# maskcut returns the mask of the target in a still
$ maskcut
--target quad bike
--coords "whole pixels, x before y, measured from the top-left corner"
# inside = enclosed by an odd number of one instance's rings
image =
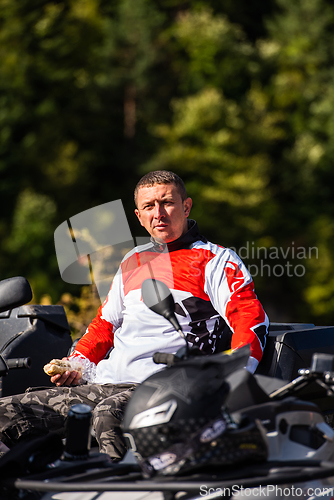
[[[61,305],[25,305],[32,300],[32,292],[29,282],[23,277],[15,277],[0,281],[0,352],[2,368],[0,364],[0,397],[24,392],[28,387],[51,386],[50,378],[43,371],[43,366],[54,358],[61,358],[66,355],[72,344],[71,334],[64,309]],[[29,369],[25,371],[9,369],[9,366],[19,367],[20,363],[15,360],[24,358],[22,368],[29,366]]]
[[[334,391],[334,354],[330,352],[329,343],[317,354],[316,344],[309,363],[299,370],[297,378],[286,381],[281,378],[261,374],[251,375],[244,369],[249,353],[248,347],[243,348],[230,355],[219,353],[203,357],[185,342],[185,346],[174,355],[157,353],[154,360],[167,366],[138,387],[126,410],[124,422],[125,432],[132,437],[132,450],[121,463],[113,464],[107,456],[92,450],[81,458],[64,454],[64,444],[55,434],[29,443],[24,449],[12,448],[0,461],[0,490],[2,499],[85,500],[163,500],[182,499],[193,500],[233,497],[237,498],[267,496],[271,498],[302,497],[310,500],[317,497],[332,498],[334,493],[334,431],[325,421],[321,407],[326,411],[332,407]],[[186,426],[171,447],[154,456],[143,456],[135,431],[144,429],[149,435],[151,423],[141,428],[143,418],[161,418],[161,401],[158,401],[158,414],[154,406],[147,404],[147,409],[137,411],[138,400],[143,404],[145,384],[151,387],[165,377],[169,380],[171,374],[178,374],[177,369],[198,371],[199,375],[216,374],[207,385],[202,384],[204,399],[218,378],[223,387],[224,425],[217,430],[216,421],[187,436]],[[253,460],[235,461],[227,458],[216,461],[193,461],[195,456],[202,457],[203,434],[207,437],[205,445],[213,449],[218,443],[223,451],[225,439],[240,437],[235,443],[235,448],[252,450],[257,443],[243,440],[245,430],[252,421],[261,446],[260,451]],[[142,294],[144,300],[152,310],[166,317],[182,334],[175,319],[172,296],[163,284],[152,280]],[[277,335],[281,350],[292,351],[295,360],[292,371],[300,361],[301,353],[308,352],[309,346],[292,350],[284,335],[306,333],[316,327],[311,327]],[[169,410],[162,417],[163,424],[174,423],[174,413]],[[152,464],[163,463],[162,457],[167,451],[169,463],[152,470]],[[276,346],[276,373],[280,368],[280,353]],[[319,328],[314,343],[319,342]],[[176,457],[174,462],[170,462],[170,454]],[[181,462],[186,464],[186,468],[178,467]],[[185,397],[191,402],[190,392]]]
[[[72,343],[69,326],[63,306],[57,305],[25,305],[32,300],[32,292],[28,281],[22,277],[16,277],[0,281],[0,354],[4,360],[29,357],[31,361],[31,368],[22,376],[21,372],[14,370],[10,370],[6,377],[0,378],[0,397],[23,392],[28,386],[51,386],[49,377],[43,372],[42,367],[52,359],[65,357],[71,349]],[[311,365],[312,356],[314,352],[334,354],[334,326],[324,326],[318,327],[313,324],[293,323],[271,323],[263,356],[256,373],[288,381],[292,380],[298,376],[298,370]],[[332,412],[332,402],[323,401],[324,405],[323,411]]]

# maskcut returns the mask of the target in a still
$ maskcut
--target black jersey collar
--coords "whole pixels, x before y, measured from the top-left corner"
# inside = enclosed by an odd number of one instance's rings
[[[169,243],[160,243],[155,240],[151,236],[151,242],[153,243],[153,247],[155,251],[162,252],[168,250],[168,252],[186,248],[190,248],[192,244],[196,241],[200,240],[204,242],[208,242],[206,238],[199,234],[198,226],[195,220],[191,219],[187,221],[188,225],[188,229],[187,232],[177,239]]]

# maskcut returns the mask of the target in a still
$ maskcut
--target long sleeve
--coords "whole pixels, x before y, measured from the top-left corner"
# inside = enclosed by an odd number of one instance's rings
[[[269,325],[269,321],[263,308],[254,291],[254,285],[251,277],[248,271],[242,262],[236,254],[230,250],[226,249],[212,259],[208,265],[206,271],[206,277],[208,293],[216,310],[222,315],[233,333],[231,343],[232,351],[246,345],[250,345],[251,354],[253,371],[262,357]]]

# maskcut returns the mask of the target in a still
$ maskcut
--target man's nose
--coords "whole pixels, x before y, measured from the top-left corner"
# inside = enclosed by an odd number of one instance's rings
[[[165,216],[165,213],[163,205],[159,204],[160,203],[155,203],[154,212],[154,217],[158,219],[159,219],[164,216]]]

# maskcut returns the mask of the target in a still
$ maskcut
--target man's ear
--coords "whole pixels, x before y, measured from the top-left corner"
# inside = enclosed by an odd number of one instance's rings
[[[185,216],[187,217],[189,216],[192,205],[192,199],[190,198],[186,198],[183,203]]]
[[[143,224],[141,220],[140,213],[138,209],[135,209],[134,211],[141,225],[143,226]]]

